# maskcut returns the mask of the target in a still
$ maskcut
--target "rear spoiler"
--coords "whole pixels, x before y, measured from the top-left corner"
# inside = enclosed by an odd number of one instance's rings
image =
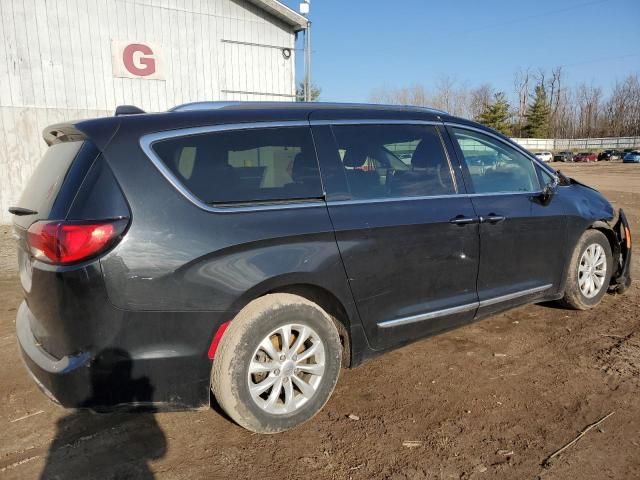
[[[48,146],[58,143],[72,141],[79,141],[84,140],[88,137],[72,123],[61,123],[48,126],[43,131],[43,137]],[[118,116],[138,114],[144,114],[146,112],[138,107],[131,105],[119,105],[115,111],[114,116]]]
[[[75,127],[75,125],[67,123],[57,124],[46,127],[43,131],[43,137],[48,146],[58,143],[73,141],[80,141],[86,139],[86,135]]]
[[[133,105],[121,105],[116,107],[115,114],[113,115],[117,116],[137,114],[142,114],[146,113],[145,111],[138,107]]]

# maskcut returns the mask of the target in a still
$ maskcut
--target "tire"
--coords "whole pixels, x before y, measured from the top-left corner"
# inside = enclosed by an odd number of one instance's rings
[[[301,296],[285,293],[267,294],[251,302],[234,318],[225,332],[217,350],[212,369],[211,384],[212,391],[221,408],[239,425],[253,432],[268,434],[281,432],[295,427],[309,420],[322,409],[331,395],[337,382],[341,366],[342,348],[338,331],[331,317],[317,304]],[[299,348],[283,349],[287,325],[291,327],[289,347],[294,347],[302,331],[309,336]],[[314,353],[303,359],[315,344]],[[272,386],[260,392],[270,381]],[[254,386],[254,395],[249,385]]]
[[[586,310],[594,307],[599,304],[602,298],[608,289],[613,267],[613,261],[609,241],[603,233],[593,228],[584,232],[580,238],[574,250],[566,277],[565,293],[561,302],[567,307],[578,310]],[[582,265],[583,256],[591,246],[591,253],[602,252],[600,258],[604,257],[606,264],[604,269],[600,270],[596,269],[603,276],[595,275],[602,280],[602,284],[591,292],[584,292],[590,288],[588,280],[581,289],[581,283],[588,274],[589,264]],[[586,270],[581,275],[581,268]],[[589,262],[587,257],[584,262]],[[598,285],[595,280],[594,285]]]

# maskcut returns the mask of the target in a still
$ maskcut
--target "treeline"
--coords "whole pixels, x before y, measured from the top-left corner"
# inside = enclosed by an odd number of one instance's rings
[[[429,90],[420,84],[401,88],[381,88],[371,92],[370,101],[380,103],[428,106],[441,109],[455,115],[473,119],[513,137],[528,138],[571,138],[640,136],[640,80],[638,74],[632,74],[617,82],[609,94],[605,95],[601,87],[583,83],[573,86],[566,85],[563,69],[559,67],[549,72],[544,70],[520,69],[514,75],[512,92],[497,91],[490,83],[474,88],[468,88],[447,77],[438,81],[433,89]]]

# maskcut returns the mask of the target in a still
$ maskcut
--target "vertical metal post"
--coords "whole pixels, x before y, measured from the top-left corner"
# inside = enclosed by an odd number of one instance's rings
[[[311,27],[311,23],[308,18],[310,4],[311,0],[303,0],[300,4],[300,12],[305,18],[307,22],[304,32],[304,75],[303,86],[304,92],[303,99],[307,102],[311,101]]]
[[[311,88],[312,83],[311,78],[312,71],[311,66],[311,21],[308,21],[307,24],[306,37],[307,35],[307,57],[308,55],[307,64],[307,74],[306,78],[307,84],[306,90],[307,94],[307,101],[312,101],[311,94]]]
[[[304,78],[303,82],[304,96],[304,101],[307,102],[311,100],[310,89],[310,74],[311,76],[310,67],[310,28],[311,22],[307,21],[307,27],[304,32]]]

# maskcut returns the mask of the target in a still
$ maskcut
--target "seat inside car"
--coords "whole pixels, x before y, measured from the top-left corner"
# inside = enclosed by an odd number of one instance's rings
[[[310,190],[309,185],[314,186],[318,184],[318,167],[316,159],[314,155],[308,155],[303,151],[296,154],[292,163],[291,172],[292,183],[287,184],[284,188],[289,192],[296,194],[298,191],[302,195]]]
[[[360,198],[383,193],[380,184],[380,177],[375,168],[366,168],[367,161],[369,160],[369,155],[365,146],[358,144],[353,144],[347,148],[344,156],[343,163],[349,186],[353,197]]]
[[[418,196],[448,194],[454,191],[447,160],[443,152],[439,138],[422,138],[411,158],[411,169],[406,171],[396,171],[389,184],[390,193],[397,196]]]
[[[197,146],[196,153],[192,173],[186,184],[191,191],[197,196],[211,202],[217,199],[210,198],[211,192],[215,192],[218,198],[229,198],[235,196],[233,192],[241,184],[239,176],[235,169],[229,164],[226,158],[222,157],[207,155],[208,149]]]

